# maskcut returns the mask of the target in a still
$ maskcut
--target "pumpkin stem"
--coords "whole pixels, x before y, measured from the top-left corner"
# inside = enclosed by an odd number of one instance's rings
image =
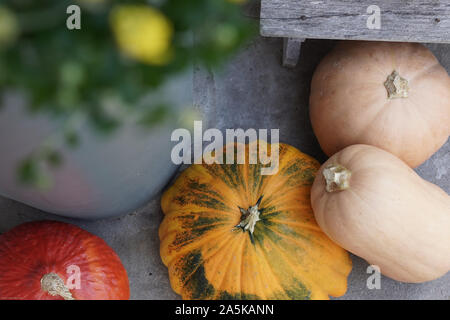
[[[351,175],[351,171],[342,166],[338,164],[333,164],[326,167],[323,171],[323,175],[326,181],[326,192],[334,192],[344,190],[350,187],[350,183],[349,185]]]
[[[63,280],[55,273],[49,273],[44,275],[41,279],[41,286],[42,290],[49,293],[50,295],[55,296],[60,296],[65,300],[75,300],[72,295],[68,288],[65,285]]]
[[[250,209],[246,210],[239,207],[240,210],[242,214],[242,219],[240,223],[235,227],[240,228],[244,231],[248,231],[250,232],[250,236],[252,237],[256,223],[257,222],[261,220],[259,217],[260,216],[260,212],[258,208],[261,202],[262,198],[262,196],[261,196],[255,205],[248,208]]]
[[[384,85],[387,91],[388,97],[388,99],[401,98],[407,98],[408,96],[409,91],[408,80],[407,80],[400,76],[398,72],[395,69],[387,78],[387,79],[384,83]]]

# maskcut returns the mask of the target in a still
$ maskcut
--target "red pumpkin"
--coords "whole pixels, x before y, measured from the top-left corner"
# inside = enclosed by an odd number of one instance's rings
[[[0,299],[27,300],[116,300],[129,299],[129,284],[127,274],[117,254],[100,238],[76,226],[64,223],[52,221],[29,222],[18,226],[0,236]]]

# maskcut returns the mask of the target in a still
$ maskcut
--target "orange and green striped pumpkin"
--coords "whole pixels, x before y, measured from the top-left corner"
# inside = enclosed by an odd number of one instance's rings
[[[216,164],[195,164],[186,169],[163,195],[161,205],[165,216],[159,230],[161,244],[160,251],[163,263],[168,267],[172,288],[185,299],[327,299],[331,296],[341,296],[346,292],[348,275],[352,267],[348,253],[329,239],[318,226],[314,218],[310,203],[310,190],[316,173],[320,165],[315,159],[286,144],[279,144],[279,161],[278,172],[273,175],[261,175],[261,164]],[[247,160],[249,153],[249,144],[245,148]]]

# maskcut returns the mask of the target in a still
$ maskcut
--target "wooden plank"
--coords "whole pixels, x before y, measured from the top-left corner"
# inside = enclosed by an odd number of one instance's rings
[[[291,68],[296,66],[300,55],[301,45],[304,40],[305,39],[293,38],[284,38],[283,48],[283,52],[282,65],[286,67],[290,67]]]
[[[260,31],[263,36],[299,38],[374,40],[450,43],[450,0],[441,1],[429,0],[327,0],[320,1],[299,0],[262,0],[261,6]],[[372,5],[380,7],[380,29],[370,29],[366,23],[372,14],[367,13],[367,8]]]

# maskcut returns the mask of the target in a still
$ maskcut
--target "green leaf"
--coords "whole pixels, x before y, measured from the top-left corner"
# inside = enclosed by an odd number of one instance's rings
[[[49,175],[43,172],[39,164],[39,160],[31,156],[21,162],[18,168],[18,173],[19,181],[25,185],[32,186],[41,190],[47,190],[52,186],[52,181]]]
[[[78,134],[75,131],[69,130],[67,131],[66,131],[64,136],[65,142],[68,147],[73,149],[77,147],[78,146],[80,142],[80,138]]]
[[[19,178],[22,183],[24,183],[28,184],[37,179],[38,173],[38,167],[37,163],[35,159],[31,157],[28,158],[22,161],[18,168],[18,172]]]
[[[62,165],[63,159],[62,154],[55,150],[47,150],[46,154],[45,155],[46,162],[50,165],[49,166],[56,168]]]
[[[162,123],[168,119],[171,114],[171,110],[169,106],[165,104],[161,104],[154,107],[144,113],[139,122],[139,124],[143,125],[148,128]]]

